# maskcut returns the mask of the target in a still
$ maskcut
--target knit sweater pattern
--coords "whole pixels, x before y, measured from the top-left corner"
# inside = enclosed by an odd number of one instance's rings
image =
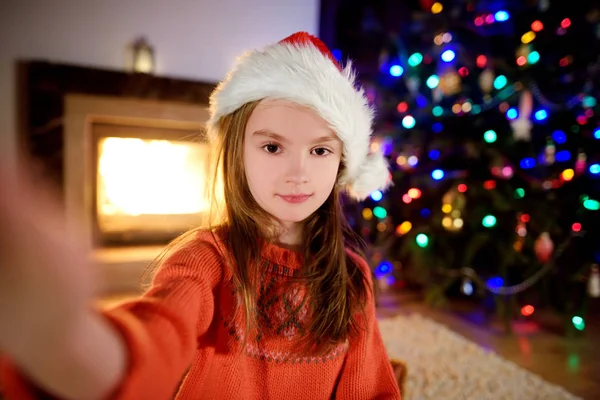
[[[100,311],[123,336],[129,352],[126,375],[111,397],[115,399],[181,400],[204,399],[258,400],[279,399],[400,399],[400,393],[378,329],[373,298],[369,295],[365,316],[356,315],[358,322],[367,329],[337,345],[326,354],[316,355],[299,353],[298,339],[304,332],[309,315],[308,304],[302,285],[288,280],[302,268],[302,258],[300,254],[269,243],[262,244],[260,266],[263,270],[256,294],[258,329],[245,330],[244,315],[236,305],[237,293],[232,274],[222,255],[224,244],[207,232],[201,232],[189,243],[169,255],[154,277],[150,289],[140,297]],[[15,365],[7,364],[2,367],[2,378],[8,400],[34,398],[34,391]],[[355,259],[370,282],[370,271],[365,261],[353,253],[348,253]]]

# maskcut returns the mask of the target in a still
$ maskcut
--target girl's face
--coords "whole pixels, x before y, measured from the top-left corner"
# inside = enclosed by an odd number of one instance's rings
[[[259,205],[285,227],[292,228],[315,212],[326,200],[330,194],[336,181],[342,153],[342,143],[318,114],[309,109],[284,100],[272,100],[266,99],[259,103],[249,118],[244,135],[244,165],[246,176],[251,193]]]

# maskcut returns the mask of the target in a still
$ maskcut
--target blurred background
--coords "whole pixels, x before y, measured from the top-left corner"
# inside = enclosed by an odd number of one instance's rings
[[[382,150],[390,162],[394,185],[387,193],[375,192],[364,202],[344,204],[349,221],[367,244],[367,257],[376,279],[381,330],[391,355],[407,362],[409,398],[438,398],[452,387],[460,398],[573,398],[559,386],[585,398],[600,398],[600,224],[600,1],[539,0],[372,0],[305,0],[143,1],[5,0],[0,3],[0,146],[7,169],[21,156],[32,157],[45,177],[61,190],[68,224],[82,226],[103,279],[101,301],[137,293],[140,274],[168,241],[198,222],[206,208],[206,146],[203,134],[208,96],[239,54],[303,30],[319,36],[343,64],[351,60],[377,114],[372,148]],[[492,362],[489,354],[468,358],[474,348],[488,350],[501,357]],[[476,347],[447,339],[457,332]],[[435,347],[430,359],[415,350]],[[536,381],[527,370],[546,380]]]
[[[586,315],[596,311],[600,294],[597,265],[600,261],[599,206],[600,172],[600,129],[596,115],[600,66],[600,12],[596,4],[541,1],[460,1],[438,2],[422,0],[392,6],[384,2],[340,2],[336,9],[337,24],[332,28],[322,19],[322,33],[339,57],[354,59],[369,97],[378,113],[374,146],[390,157],[395,185],[386,193],[376,192],[351,212],[351,222],[371,246],[371,261],[382,287],[419,286],[430,304],[443,303],[450,297],[469,299],[505,319],[507,329],[514,318],[532,317],[536,311],[550,309],[565,316],[565,331],[584,331]]]

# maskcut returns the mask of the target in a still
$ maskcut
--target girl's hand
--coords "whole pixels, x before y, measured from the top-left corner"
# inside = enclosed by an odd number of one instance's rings
[[[6,168],[0,167],[0,351],[7,353],[17,361],[27,359],[30,354],[46,346],[57,344],[67,336],[71,328],[76,325],[87,312],[92,295],[94,278],[86,249],[74,234],[69,235],[64,225],[62,206],[47,184],[35,181],[30,174],[8,173]]]

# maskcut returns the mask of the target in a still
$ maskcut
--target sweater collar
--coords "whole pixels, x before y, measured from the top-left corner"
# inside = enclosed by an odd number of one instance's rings
[[[280,246],[274,243],[268,242],[261,239],[261,254],[262,258],[272,263],[282,267],[286,267],[294,270],[302,268],[303,263],[303,256],[301,252],[287,249]]]

